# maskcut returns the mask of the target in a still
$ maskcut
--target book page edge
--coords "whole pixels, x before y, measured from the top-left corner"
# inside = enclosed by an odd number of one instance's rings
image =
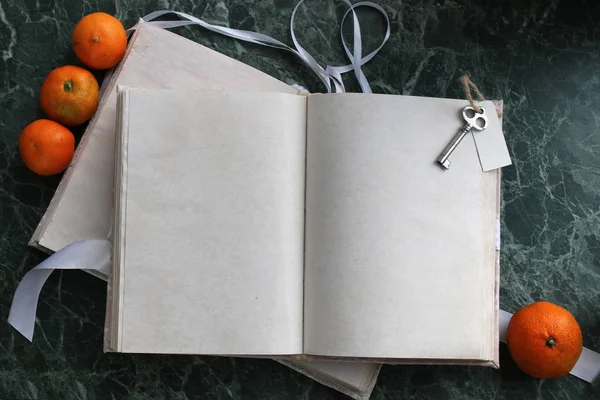
[[[107,294],[107,305],[110,301],[110,306],[111,320],[111,333],[110,337],[111,347],[117,351],[123,351],[122,334],[123,315],[122,310],[124,292],[122,266],[122,262],[124,258],[125,246],[121,246],[121,242],[125,240],[124,235],[123,217],[126,212],[126,204],[124,200],[126,196],[127,179],[126,175],[127,165],[128,105],[128,91],[118,86],[117,101],[117,107],[115,161],[115,189],[113,194],[114,202],[114,221],[112,257],[111,293],[110,300]]]

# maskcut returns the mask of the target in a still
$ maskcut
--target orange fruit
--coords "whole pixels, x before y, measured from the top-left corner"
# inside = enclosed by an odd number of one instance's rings
[[[521,370],[530,375],[539,378],[556,378],[568,374],[575,365],[581,354],[583,347],[581,330],[574,316],[564,308],[548,302],[539,301],[522,308],[513,315],[509,323],[507,334],[507,342],[509,353]]]
[[[19,136],[19,150],[22,158],[29,169],[39,175],[45,176],[54,175],[59,173],[66,169],[73,157],[75,146],[75,140],[74,136],[70,130],[56,122],[46,119],[39,119],[26,126]]]
[[[53,70],[46,78],[42,86],[40,96],[40,103],[42,108],[49,118],[67,126],[73,126],[81,124],[91,118],[97,109],[99,101],[99,86],[95,78],[91,72],[85,69],[74,66],[64,66]]]
[[[120,21],[114,17],[108,14],[100,12],[85,15],[77,24],[72,33],[72,45],[77,56],[85,65],[93,69],[108,69],[114,67],[123,57],[125,53],[127,44],[127,35],[125,29]]]

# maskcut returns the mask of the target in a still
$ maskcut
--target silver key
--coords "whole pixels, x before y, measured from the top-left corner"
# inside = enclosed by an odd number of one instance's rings
[[[488,124],[488,119],[483,108],[481,108],[481,113],[479,113],[470,105],[464,108],[462,112],[462,116],[466,123],[457,133],[450,142],[444,149],[438,157],[436,161],[447,170],[448,170],[451,164],[449,158],[452,153],[467,134],[473,129],[481,131],[487,128]]]

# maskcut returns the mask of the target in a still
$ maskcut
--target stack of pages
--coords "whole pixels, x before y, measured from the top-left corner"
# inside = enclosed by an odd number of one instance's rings
[[[402,96],[354,94],[299,95],[295,89],[252,68],[167,31],[141,23],[132,38],[126,56],[108,82],[100,107],[85,133],[75,157],[30,244],[53,253],[75,241],[106,238],[113,220],[113,268],[109,280],[105,350],[118,352],[220,355],[273,358],[356,399],[368,399],[382,363],[498,365],[498,275],[497,222],[500,205],[500,171],[482,172],[474,141],[465,139],[452,155],[452,168],[446,172],[433,162],[461,122],[460,112],[466,101]],[[500,129],[493,102],[483,102],[491,121]]]

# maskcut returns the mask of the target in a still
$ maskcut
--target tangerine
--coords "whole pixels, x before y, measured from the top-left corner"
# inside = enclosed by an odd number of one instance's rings
[[[114,67],[123,57],[125,53],[127,44],[127,35],[125,29],[120,21],[111,15],[101,12],[96,12],[84,16],[76,25],[72,33],[72,45],[75,53],[80,60],[88,67],[94,69],[108,69]]]
[[[81,124],[91,118],[97,109],[99,101],[99,86],[95,78],[91,72],[83,68],[72,66],[64,66],[55,69],[47,76],[42,86],[40,94],[40,103],[42,108],[49,118],[67,126],[73,126]]]
[[[39,119],[27,125],[21,133],[19,139],[19,152],[27,167],[36,174],[44,176],[55,175],[65,170],[73,158],[75,146],[75,140],[74,136],[70,130],[56,122],[46,119]]]
[[[521,370],[534,377],[541,378],[556,378],[567,374],[573,369],[583,350],[582,335],[580,327],[573,315],[564,308],[549,302],[539,301],[522,308],[513,315],[509,323],[507,334],[507,342],[509,353]]]

